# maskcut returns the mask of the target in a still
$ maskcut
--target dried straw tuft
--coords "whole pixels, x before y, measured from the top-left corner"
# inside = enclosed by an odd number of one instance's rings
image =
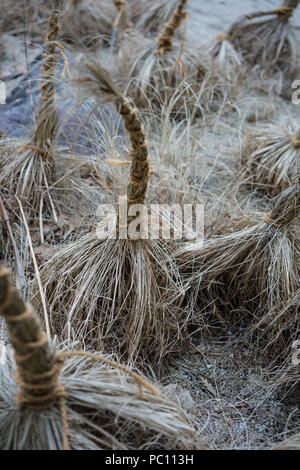
[[[1,160],[0,187],[6,197],[10,195],[19,197],[26,205],[32,209],[38,210],[40,207],[42,192],[50,185],[54,166],[53,153],[53,139],[58,123],[58,117],[55,102],[54,73],[57,61],[57,56],[55,51],[58,46],[63,54],[63,47],[57,42],[58,32],[58,18],[59,14],[60,0],[53,0],[53,10],[49,18],[49,32],[46,37],[46,49],[44,55],[44,60],[41,67],[41,91],[37,122],[32,139],[28,142],[21,141],[13,142],[4,140],[0,154]]]
[[[233,319],[236,310],[249,311],[261,320],[260,324],[269,323],[276,318],[296,292],[299,286],[299,240],[293,230],[293,223],[299,215],[300,209],[300,186],[299,175],[297,181],[273,200],[273,208],[260,222],[242,223],[240,230],[226,235],[221,235],[207,241],[200,248],[194,245],[181,248],[177,254],[181,274],[190,279],[191,290],[190,299],[192,306],[214,305],[218,320],[227,321],[228,313],[232,312]],[[296,318],[279,316],[272,326],[273,331],[281,331],[283,321],[295,324]]]
[[[151,449],[155,448],[190,449],[196,446],[196,435],[183,414],[170,400],[163,397],[156,388],[130,369],[103,356],[82,351],[57,351],[53,344],[48,340],[30,306],[23,301],[18,292],[10,284],[8,270],[2,265],[0,269],[0,313],[6,320],[14,352],[14,358],[10,348],[6,350],[5,362],[0,369],[0,448],[7,450],[44,450]]]
[[[242,170],[242,176],[246,179],[272,196],[276,196],[287,188],[295,178],[300,169],[300,132],[295,123],[292,123],[290,132],[285,126],[279,127],[278,124],[266,124],[248,134],[245,140],[243,148],[243,156],[244,166]]]
[[[228,34],[218,34],[215,41],[208,44],[208,52],[212,57],[218,68],[228,82],[231,81],[231,87],[238,85],[241,80],[245,77],[245,65],[242,57],[235,49]]]
[[[174,112],[179,118],[186,115],[186,108],[193,110],[197,107],[198,115],[202,108],[206,110],[223,99],[225,82],[216,64],[212,62],[207,51],[203,48],[185,45],[185,36],[187,24],[187,15],[183,9],[184,3],[181,2],[171,19],[164,27],[157,39],[157,44],[153,44],[153,40],[139,37],[130,39],[121,45],[119,55],[119,63],[121,68],[128,67],[128,75],[130,83],[128,92],[139,107],[152,107],[155,111],[167,106],[174,100]],[[174,41],[175,31],[184,19],[185,23],[181,41]],[[127,50],[133,51],[130,55]]]
[[[298,0],[285,0],[282,6],[274,10],[268,11],[261,11],[246,15],[240,20],[233,24],[228,35],[236,51],[240,53],[246,63],[251,67],[258,66],[260,71],[266,73],[269,77],[278,72],[286,77],[290,76],[295,69],[299,57],[297,51],[297,41],[292,27],[289,22],[289,20],[298,5]],[[267,19],[263,19],[268,16],[272,16],[275,18]]]

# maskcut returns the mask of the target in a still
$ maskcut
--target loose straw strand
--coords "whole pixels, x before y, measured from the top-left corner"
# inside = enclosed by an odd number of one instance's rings
[[[59,354],[60,358],[64,359],[67,357],[79,356],[88,358],[95,362],[103,362],[124,372],[130,375],[135,381],[138,387],[139,391],[140,398],[144,398],[142,387],[146,389],[154,395],[158,396],[159,393],[154,386],[149,383],[138,374],[125,366],[114,361],[106,358],[102,355],[84,351],[72,351],[68,352],[63,352]]]

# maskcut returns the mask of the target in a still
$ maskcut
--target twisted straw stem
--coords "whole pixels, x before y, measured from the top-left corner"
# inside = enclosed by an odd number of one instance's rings
[[[253,13],[245,15],[245,18],[249,19],[253,19],[265,16],[271,16],[276,15],[280,21],[286,23],[293,15],[294,11],[297,7],[299,2],[299,0],[285,0],[283,4],[281,5],[276,9],[268,11],[260,11]]]
[[[124,122],[124,128],[128,131],[130,140],[130,155],[131,159],[130,180],[127,189],[127,195],[128,205],[130,205],[144,202],[150,176],[154,170],[150,167],[147,143],[144,128],[138,116],[138,111],[132,102],[122,94],[118,87],[114,84],[108,71],[96,63],[87,63],[87,69],[91,73],[82,80],[86,84],[91,85],[94,93],[102,92],[110,96],[115,100],[116,108],[122,117]]]
[[[162,31],[157,40],[159,47],[155,52],[160,54],[164,55],[166,51],[172,49],[173,46],[172,41],[173,38],[177,29],[186,17],[187,13],[184,8],[188,0],[181,0],[176,10],[170,20],[170,21],[165,24]]]
[[[60,384],[58,377],[63,362],[57,357],[55,351],[48,342],[46,334],[42,330],[41,325],[29,304],[25,303],[17,290],[11,286],[8,269],[4,266],[0,264],[0,314],[5,318],[8,328],[9,335],[14,349],[17,368],[15,376],[18,387],[18,393],[16,399],[18,406],[23,406],[37,410],[47,409],[57,403],[65,394],[63,387]]]
[[[57,63],[56,47],[60,48],[62,55],[63,53],[63,46],[57,41],[59,30],[58,21],[61,4],[61,0],[53,0],[53,9],[49,17],[49,31],[46,37],[46,44],[45,51],[43,55],[44,60],[41,66],[41,82],[40,86],[41,90],[37,123],[34,136],[34,145],[42,150],[43,155],[51,157],[51,153],[49,147],[58,124],[58,115],[55,104],[55,95],[54,76]]]
[[[130,171],[130,180],[127,189],[127,195],[128,205],[130,205],[144,202],[149,179],[152,172],[149,162],[148,150],[145,132],[143,126],[138,117],[138,111],[127,98],[121,96],[118,101],[120,102],[119,111],[124,121],[124,125],[129,134],[130,141],[131,145],[130,150],[130,156],[132,161]]]
[[[8,326],[8,330],[14,350],[17,367],[15,377],[18,388],[16,400],[18,406],[30,408],[39,411],[55,405],[59,407],[62,427],[62,450],[70,450],[69,437],[67,407],[66,401],[67,397],[66,391],[59,381],[59,374],[66,358],[79,356],[95,362],[103,362],[131,376],[138,386],[139,396],[143,398],[143,388],[154,395],[160,395],[155,387],[129,368],[99,354],[94,354],[83,351],[72,351],[56,354],[55,349],[51,347],[46,335],[42,330],[40,323],[29,304],[25,303],[16,289],[11,286],[9,271],[4,265],[0,265],[0,316],[4,317]]]

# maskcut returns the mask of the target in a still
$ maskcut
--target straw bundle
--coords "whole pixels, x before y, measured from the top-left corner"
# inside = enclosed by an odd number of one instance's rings
[[[126,358],[135,360],[139,354],[144,359],[157,364],[171,351],[175,349],[180,336],[178,319],[179,311],[179,300],[183,293],[179,274],[172,257],[172,250],[168,241],[148,239],[144,234],[144,227],[149,221],[147,216],[142,216],[138,233],[130,234],[130,223],[136,224],[132,211],[137,207],[142,214],[145,208],[144,202],[151,171],[145,133],[135,108],[129,99],[125,98],[111,80],[106,70],[97,65],[88,65],[88,75],[82,80],[96,93],[103,92],[110,95],[123,119],[125,127],[129,134],[131,146],[129,153],[132,161],[130,172],[130,179],[127,189],[127,205],[125,209],[125,227],[121,225],[120,213],[114,226],[116,239],[112,239],[109,232],[102,238],[98,238],[95,228],[83,237],[69,245],[64,246],[44,267],[41,274],[51,311],[53,332],[63,339],[71,340],[78,338],[94,348],[118,352]]]
[[[208,109],[212,102],[218,101],[223,95],[221,80],[215,65],[213,65],[206,51],[197,47],[184,47],[187,14],[184,8],[187,0],[181,0],[170,21],[165,24],[157,39],[157,44],[153,46],[153,41],[139,38],[123,45],[124,51],[124,61],[128,61],[127,50],[130,46],[135,53],[131,55],[129,74],[131,85],[128,91],[139,107],[150,106],[159,110],[173,100],[174,113],[180,117],[182,114],[186,115],[186,108],[193,109],[194,107]],[[181,43],[174,42],[175,32],[184,21],[185,23]]]
[[[14,352],[7,348],[4,364],[0,368],[0,448],[8,450],[53,450],[142,449],[161,448],[169,449],[194,448],[196,444],[196,435],[183,414],[173,403],[162,396],[156,388],[130,369],[106,357],[81,351],[56,351],[55,345],[48,340],[30,306],[23,301],[18,292],[10,283],[8,270],[2,265],[0,269],[0,313],[6,321]]]
[[[293,229],[293,223],[299,215],[300,209],[300,186],[299,177],[294,184],[274,199],[272,211],[264,216],[262,222],[242,223],[240,230],[208,240],[202,247],[192,246],[181,248],[178,252],[178,261],[182,275],[189,277],[191,286],[190,299],[192,306],[215,305],[220,319],[223,315],[222,311],[227,313],[238,309],[255,313],[261,320],[260,324],[267,323],[276,318],[278,314],[288,303],[299,287],[299,239]],[[274,329],[282,327],[283,315],[273,326]]]
[[[44,60],[41,67],[41,93],[37,121],[33,135],[30,141],[9,141],[4,140],[0,155],[1,160],[0,187],[4,194],[5,198],[9,196],[17,196],[30,208],[36,210],[40,208],[42,193],[51,183],[54,165],[53,152],[53,139],[58,123],[58,116],[55,104],[54,74],[57,61],[56,48],[59,47],[63,55],[63,47],[57,42],[58,32],[58,20],[60,4],[60,0],[53,0],[53,10],[49,18],[49,32],[46,37],[46,47],[44,55]]]
[[[290,76],[295,69],[299,57],[297,51],[297,41],[292,27],[289,21],[298,5],[298,0],[284,0],[283,4],[278,8],[270,11],[262,11],[256,12],[246,15],[240,20],[233,24],[228,33],[227,37],[231,42],[236,51],[240,53],[246,63],[251,67],[258,66],[259,70],[264,72],[269,77],[278,72],[286,77]],[[264,19],[269,16],[274,17],[270,19]]]
[[[290,132],[285,126],[279,127],[278,124],[270,124],[262,125],[259,129],[255,129],[247,135],[243,148],[243,155],[244,167],[242,171],[242,176],[248,181],[256,185],[272,196],[275,196],[287,188],[295,178],[300,169],[300,132],[295,123],[291,123],[291,127]]]

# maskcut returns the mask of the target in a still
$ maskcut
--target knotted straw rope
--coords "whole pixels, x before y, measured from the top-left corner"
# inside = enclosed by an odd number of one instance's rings
[[[173,45],[172,40],[178,27],[179,27],[181,23],[186,17],[187,13],[184,8],[188,0],[181,0],[176,10],[170,20],[170,21],[165,24],[162,31],[157,40],[159,47],[154,53],[155,54],[160,53],[158,54],[164,55],[166,51],[172,49]]]
[[[65,71],[69,71],[67,58],[64,52],[64,48],[57,40],[59,31],[58,22],[60,11],[60,0],[53,0],[54,7],[49,17],[49,31],[46,37],[46,46],[43,55],[44,60],[41,66],[41,81],[40,86],[41,90],[40,99],[36,129],[35,128],[34,142],[36,147],[42,150],[40,153],[42,154],[43,158],[51,157],[51,154],[48,150],[49,143],[52,139],[58,124],[58,117],[55,105],[55,93],[54,78],[58,57],[55,51],[57,47],[60,51],[60,55],[64,58],[64,67],[62,75],[64,75]]]
[[[130,171],[130,180],[127,189],[127,198],[129,205],[140,203],[144,202],[149,179],[154,170],[150,167],[149,160],[148,150],[145,132],[143,126],[138,118],[138,111],[126,97],[120,97],[120,106],[119,111],[124,120],[125,127],[129,134],[131,146],[130,149],[130,156],[132,160]]]
[[[42,330],[41,326],[30,305],[25,303],[16,289],[12,288],[9,276],[9,270],[4,266],[0,264],[0,313],[6,320],[14,351],[17,368],[15,378],[18,389],[16,400],[17,405],[38,411],[58,405],[60,412],[62,427],[62,450],[69,450],[68,433],[67,407],[66,403],[67,395],[65,387],[59,382],[59,375],[65,359],[74,356],[86,357],[94,362],[102,362],[119,369],[128,374],[134,379],[138,387],[140,397],[143,397],[143,386],[152,394],[158,395],[157,390],[140,376],[126,367],[102,356],[82,351],[63,352],[58,354],[50,345],[45,334]]]
[[[244,15],[246,19],[252,19],[265,16],[271,16],[275,15],[283,22],[287,22],[293,15],[294,11],[297,7],[298,5],[298,1],[296,0],[287,0],[276,9],[268,11],[263,11],[263,10],[255,13]]]

